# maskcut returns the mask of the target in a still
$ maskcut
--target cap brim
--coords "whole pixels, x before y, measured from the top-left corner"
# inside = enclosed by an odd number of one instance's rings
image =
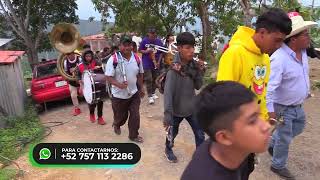
[[[287,36],[285,37],[288,38],[300,33],[301,32],[307,29],[309,29],[317,25],[318,23],[311,21],[304,21],[303,25],[298,28],[294,30]]]

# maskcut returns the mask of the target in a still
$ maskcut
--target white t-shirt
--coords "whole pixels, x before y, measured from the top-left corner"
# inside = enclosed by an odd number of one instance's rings
[[[124,99],[128,99],[132,97],[138,90],[137,85],[137,75],[140,73],[144,73],[142,62],[140,59],[140,64],[138,65],[137,61],[135,58],[133,52],[132,54],[129,61],[122,56],[118,52],[117,54],[118,56],[117,61],[118,63],[116,68],[114,68],[113,61],[113,56],[110,57],[105,67],[105,75],[108,76],[114,77],[116,81],[120,82],[118,83],[123,83],[124,79],[123,75],[121,71],[122,67],[124,67],[127,78],[128,86],[126,89],[121,89],[113,85],[112,84],[111,91],[112,95],[117,98]]]

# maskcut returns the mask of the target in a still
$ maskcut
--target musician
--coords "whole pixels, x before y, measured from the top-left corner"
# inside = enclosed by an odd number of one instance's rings
[[[150,27],[148,31],[148,36],[144,38],[140,44],[139,48],[139,52],[142,53],[142,58],[144,70],[144,79],[146,83],[148,96],[149,98],[149,104],[154,104],[156,98],[157,99],[159,98],[158,97],[155,93],[156,88],[156,84],[155,82],[159,72],[160,64],[160,59],[162,59],[163,54],[161,51],[157,51],[154,55],[153,49],[152,48],[148,48],[147,49],[146,44],[152,44],[160,46],[164,47],[163,46],[163,44],[160,39],[157,38],[156,30],[154,27]]]
[[[168,50],[168,53],[165,54],[164,59],[164,65],[165,69],[169,68],[173,61],[173,59],[174,55],[170,52],[176,51],[177,49],[174,43],[174,38],[173,34],[168,34],[166,38],[165,45],[165,46]]]
[[[79,77],[83,77],[82,76],[83,72],[86,70],[97,71],[103,72],[101,69],[101,64],[100,66],[96,59],[94,59],[94,53],[90,50],[88,50],[84,52],[82,57],[83,61],[83,62],[79,64]],[[103,101],[99,99],[98,103],[90,104],[88,104],[90,113],[90,120],[93,124],[94,123],[96,122],[95,111],[96,106],[97,106],[98,116],[98,124],[103,125],[105,125],[106,124],[102,116],[103,116]],[[80,86],[80,91],[84,90],[83,89],[83,82],[80,78],[79,82]]]
[[[78,56],[74,53],[68,53],[64,61],[64,69],[67,74],[72,76],[76,76],[77,71],[77,67],[79,64],[80,63],[79,56]],[[72,102],[74,107],[73,114],[75,116],[79,115],[81,112],[80,107],[79,109],[78,93],[77,88],[78,90],[79,84],[77,81],[67,80],[69,85],[69,89],[71,96]]]
[[[126,122],[128,120],[129,135],[129,139],[134,142],[143,143],[143,138],[139,136],[140,120],[140,113],[139,111],[141,99],[144,95],[143,80],[143,68],[142,63],[137,55],[132,52],[132,38],[124,34],[120,39],[120,43],[119,47],[120,51],[110,57],[107,63],[105,73],[108,82],[112,84],[111,92],[112,94],[112,99],[111,99],[114,116],[114,120],[113,125],[114,131],[117,135],[121,135],[121,128]]]
[[[189,32],[185,32],[178,35],[177,38],[178,53],[176,54],[174,62],[171,69],[167,72],[164,90],[164,126],[167,130],[168,134],[166,138],[165,149],[165,154],[168,161],[173,163],[177,162],[177,158],[173,152],[172,148],[174,144],[174,140],[178,133],[179,126],[183,119],[187,120],[191,127],[195,136],[195,142],[197,147],[203,142],[205,137],[203,132],[200,128],[197,121],[193,115],[193,105],[192,101],[195,96],[195,89],[199,90],[203,83],[204,70],[203,62],[199,62],[199,64],[193,59],[194,55],[194,51],[195,39],[193,35]]]

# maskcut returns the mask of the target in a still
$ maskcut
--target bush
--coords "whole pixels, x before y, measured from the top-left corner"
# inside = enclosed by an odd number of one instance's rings
[[[17,172],[17,170],[13,169],[0,169],[0,179],[3,180],[10,180],[15,179]]]
[[[35,110],[33,106],[30,101],[27,106],[24,115],[20,117],[11,117],[1,118],[6,122],[8,126],[0,131],[0,155],[8,158],[12,160],[16,159],[25,151],[25,147],[28,143],[36,141],[39,138],[44,134],[44,129],[40,122]],[[10,163],[10,162],[0,157],[0,162],[6,165]]]

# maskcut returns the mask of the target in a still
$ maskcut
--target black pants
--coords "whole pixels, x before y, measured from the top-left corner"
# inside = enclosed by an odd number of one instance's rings
[[[93,114],[94,114],[96,106],[98,106],[97,109],[98,113],[98,117],[102,117],[103,113],[103,101],[99,101],[98,103],[90,104],[89,105],[90,115]]]

